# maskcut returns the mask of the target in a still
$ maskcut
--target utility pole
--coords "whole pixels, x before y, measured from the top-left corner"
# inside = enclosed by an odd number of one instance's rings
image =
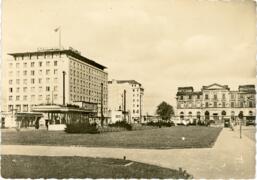
[[[67,72],[63,71],[63,105],[65,105],[65,77],[66,73]]]
[[[101,83],[101,125],[103,128],[104,120],[103,107],[103,83]]]
[[[123,102],[124,100],[123,106],[124,116],[125,122],[127,120],[126,115],[126,91],[124,88],[123,97]]]

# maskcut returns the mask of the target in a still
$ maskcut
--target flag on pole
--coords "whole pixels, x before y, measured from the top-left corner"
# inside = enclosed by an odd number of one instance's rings
[[[53,30],[56,32],[59,31],[60,27],[57,28]]]

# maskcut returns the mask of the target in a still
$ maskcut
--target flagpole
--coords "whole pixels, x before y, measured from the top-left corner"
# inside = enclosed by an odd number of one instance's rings
[[[61,51],[61,26],[59,29],[59,48]]]

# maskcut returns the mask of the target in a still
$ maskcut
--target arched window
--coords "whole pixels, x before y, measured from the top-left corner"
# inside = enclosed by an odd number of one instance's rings
[[[221,114],[223,116],[227,115],[226,114],[226,111],[223,110]]]
[[[249,111],[249,116],[253,116],[253,112],[251,111]]]

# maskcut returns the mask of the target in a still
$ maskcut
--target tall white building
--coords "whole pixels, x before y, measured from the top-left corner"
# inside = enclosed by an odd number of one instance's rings
[[[142,115],[143,109],[143,100],[144,90],[141,84],[138,82],[134,80],[113,80],[108,82],[108,100],[109,98],[108,105],[109,111],[111,114],[111,121],[114,122],[126,119],[127,121],[132,123],[141,122]]]
[[[98,104],[98,114],[100,114],[101,104],[101,99],[103,104],[103,112],[106,117],[107,115],[107,99],[108,90],[107,86],[108,80],[108,74],[105,70],[106,67],[98,63],[83,56],[77,51],[71,48],[67,49],[45,49],[32,52],[28,52],[10,53],[10,59],[7,59],[6,75],[4,84],[6,92],[5,101],[3,101],[2,108],[3,112],[32,112],[33,106],[41,104],[57,104],[62,105],[73,104],[74,102],[81,101],[96,103]]]

